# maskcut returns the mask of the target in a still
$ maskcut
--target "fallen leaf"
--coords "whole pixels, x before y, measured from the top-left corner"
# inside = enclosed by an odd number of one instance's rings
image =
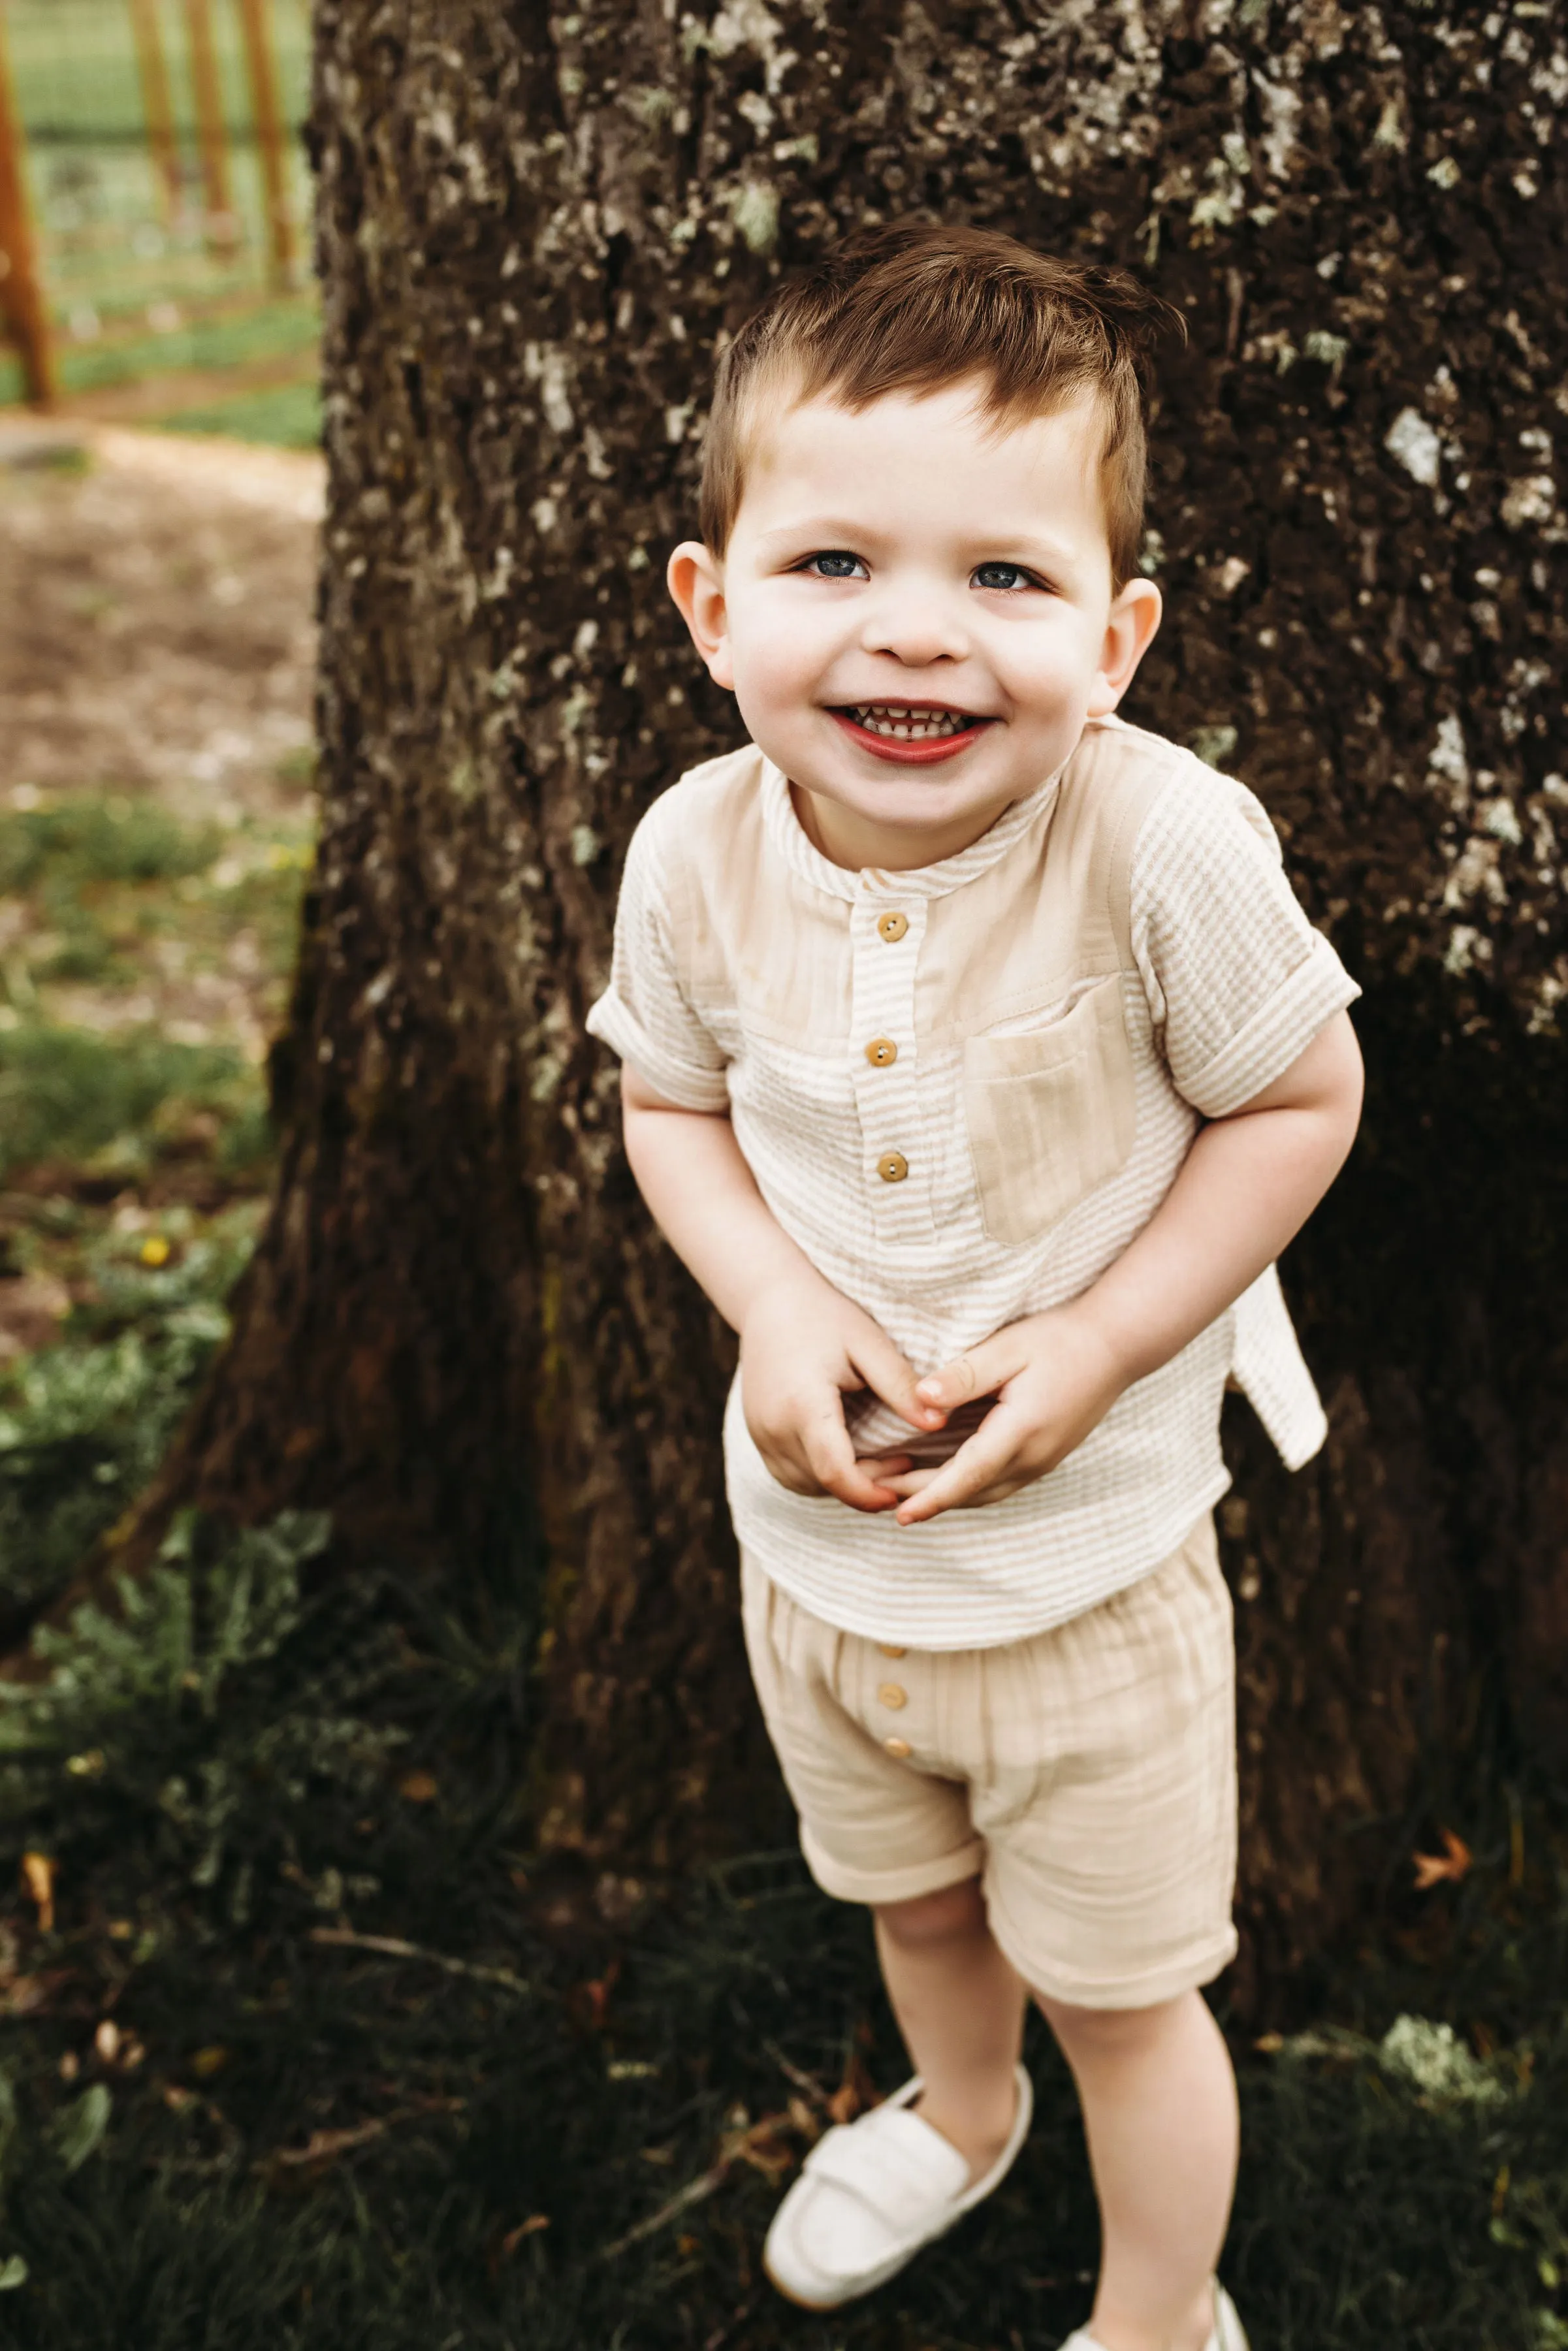
[[[1466,1844],[1450,1830],[1445,1828],[1440,1833],[1446,1850],[1441,1856],[1416,1852],[1414,1855],[1416,1890],[1426,1891],[1443,1882],[1458,1882],[1467,1875],[1473,1864],[1473,1855]]]
[[[212,2078],[229,2062],[229,2053],[225,2046],[212,2044],[199,2049],[191,2059],[191,2070],[201,2078]]]
[[[406,1774],[399,1783],[399,1793],[408,1802],[419,1804],[433,1802],[438,1795],[438,1784],[434,1775],[427,1771],[416,1770]]]
[[[52,1933],[55,1924],[54,1888],[57,1867],[54,1860],[40,1852],[29,1850],[22,1855],[21,1872],[25,1891],[37,1908],[40,1931]]]

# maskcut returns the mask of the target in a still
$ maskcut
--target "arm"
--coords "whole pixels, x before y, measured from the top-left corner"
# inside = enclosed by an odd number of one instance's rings
[[[687,1111],[663,1100],[627,1063],[622,1086],[626,1150],[640,1190],[665,1237],[741,1341],[742,1394],[748,1426],[772,1475],[796,1492],[831,1495],[870,1513],[894,1509],[897,1497],[857,1464],[844,1422],[842,1395],[869,1387],[915,1426],[938,1429],[947,1416],[942,1407],[915,1399],[914,1371],[873,1320],[831,1286],[779,1226],[762,1198],[726,1114]]]
[[[1084,1439],[1125,1389],[1166,1364],[1237,1299],[1278,1256],[1323,1196],[1349,1153],[1360,1115],[1363,1067],[1349,1017],[1336,1014],[1281,1077],[1237,1112],[1203,1127],[1162,1207],[1126,1250],[1078,1300],[1009,1326],[916,1386],[916,1396],[947,1413],[970,1397],[996,1393],[1000,1399],[973,1437],[938,1470],[897,1471],[879,1458],[864,1465],[902,1497],[898,1522],[911,1525],[949,1508],[1001,1499],[1052,1468]]]

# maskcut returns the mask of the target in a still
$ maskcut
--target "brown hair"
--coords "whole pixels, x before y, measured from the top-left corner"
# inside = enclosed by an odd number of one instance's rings
[[[1150,353],[1164,332],[1186,332],[1181,315],[1120,269],[1077,266],[1035,252],[999,232],[910,221],[868,232],[832,250],[810,270],[780,285],[739,331],[719,360],[703,461],[699,525],[706,546],[722,555],[740,506],[748,444],[759,394],[785,389],[798,402],[826,394],[854,411],[890,392],[928,393],[977,375],[985,381],[984,413],[1004,425],[1054,412],[1087,390],[1105,419],[1100,473],[1113,582],[1118,590],[1138,568],[1146,473],[1145,407]]]

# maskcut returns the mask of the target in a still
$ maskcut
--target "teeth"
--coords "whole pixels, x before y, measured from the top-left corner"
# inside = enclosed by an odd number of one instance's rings
[[[917,712],[909,705],[855,705],[853,711],[858,723],[871,732],[899,740],[918,741],[946,737],[965,730],[971,722],[964,714],[948,712]]]

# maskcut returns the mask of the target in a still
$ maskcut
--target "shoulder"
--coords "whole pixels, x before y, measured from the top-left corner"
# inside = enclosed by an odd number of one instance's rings
[[[706,854],[732,853],[747,830],[759,824],[763,757],[755,745],[749,743],[689,768],[652,803],[640,821],[634,838],[656,848],[664,859],[685,864]]]
[[[1134,830],[1138,865],[1171,852],[1225,860],[1262,849],[1276,864],[1281,860],[1279,839],[1262,802],[1244,783],[1203,761],[1195,752],[1155,733],[1115,719],[1089,721],[1069,772],[1081,772],[1089,795],[1124,809]]]

